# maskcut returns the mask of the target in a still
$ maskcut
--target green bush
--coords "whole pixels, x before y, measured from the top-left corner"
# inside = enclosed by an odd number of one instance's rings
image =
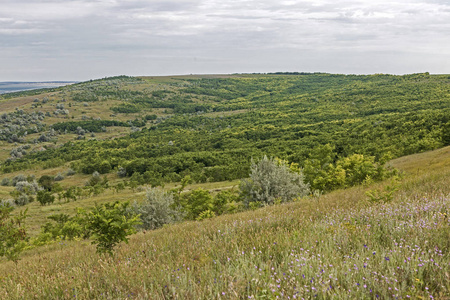
[[[202,212],[201,212],[196,219],[198,221],[203,221],[201,220],[212,218],[216,216],[214,212],[210,210],[206,210]]]
[[[38,182],[41,187],[48,191],[51,191],[54,182],[54,178],[52,176],[46,175],[44,175],[39,178]]]
[[[47,218],[55,222],[48,222],[42,226],[40,236],[44,237],[48,235],[53,239],[58,239],[56,238],[71,240],[80,237],[85,238],[89,237],[89,233],[86,228],[84,216],[82,215],[82,211],[80,211],[74,216],[70,217],[66,214],[55,214]]]
[[[13,191],[17,193],[18,194],[13,194],[14,199],[14,203],[18,206],[23,206],[28,204],[34,201],[34,199],[32,195],[29,195],[17,192],[18,191]]]
[[[360,184],[366,181],[377,181],[382,180],[395,174],[396,170],[389,170],[383,165],[391,158],[390,153],[384,154],[377,163],[374,156],[358,154],[353,154],[346,157],[336,158],[335,148],[328,144],[316,148],[310,155],[309,159],[305,161],[304,169],[305,177],[313,190],[328,191],[340,188],[348,187]]]
[[[28,238],[24,226],[24,222],[26,215],[27,210],[20,212],[19,215],[13,217],[10,213],[13,209],[12,207],[0,205],[0,257],[6,257],[7,259],[17,263],[20,254],[26,247]]]
[[[86,228],[94,241],[91,243],[96,244],[98,254],[99,253],[107,253],[113,256],[113,249],[118,243],[123,242],[128,243],[128,239],[127,236],[136,232],[135,226],[140,223],[139,216],[130,214],[128,208],[129,202],[122,203],[118,201],[112,203],[107,203],[100,206],[95,206],[95,208],[88,212],[84,212]]]
[[[226,213],[232,213],[236,211],[237,211],[238,195],[235,191],[231,190],[223,190],[225,191],[221,191],[214,196],[213,201],[213,211],[216,215],[220,215]]]
[[[181,194],[180,205],[181,203],[181,210],[186,214],[185,217],[187,219],[194,220],[203,212],[208,210],[212,211],[214,207],[213,198],[209,191],[200,188],[195,190]]]
[[[54,202],[55,198],[50,192],[43,190],[37,192],[36,200],[42,205],[50,204]]]

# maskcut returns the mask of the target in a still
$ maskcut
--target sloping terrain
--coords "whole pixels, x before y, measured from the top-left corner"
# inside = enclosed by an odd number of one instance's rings
[[[319,74],[288,74],[130,78],[123,76],[72,85],[36,95],[27,93],[5,94],[0,102],[0,144],[1,171],[14,175],[31,169],[53,169],[62,172],[70,167],[79,173],[90,174],[95,171],[106,174],[122,168],[125,176],[145,175],[145,182],[155,185],[162,183],[175,182],[189,174],[196,182],[205,182],[238,179],[246,176],[251,158],[273,155],[304,166],[305,159],[313,157],[315,147],[327,144],[332,146],[334,159],[356,153],[373,156],[379,160],[435,149],[449,144],[450,80],[447,75],[416,74],[403,76],[381,75],[364,76]]]
[[[122,76],[92,81],[54,89],[0,95],[0,201],[17,207],[12,214],[16,216],[24,209],[28,209],[27,230],[32,242],[16,265],[1,258],[0,267],[0,298],[21,299],[94,299],[182,299],[369,298],[444,298],[449,296],[449,234],[450,122],[450,77],[446,75],[415,74],[402,76],[382,75],[369,76],[297,73],[208,76],[149,77],[137,78]],[[98,255],[88,240],[41,235],[48,217],[57,214],[75,215],[79,209],[114,201],[142,201],[146,196],[146,188],[159,186],[178,195],[200,195],[213,204],[205,208],[206,215],[185,217],[189,220],[208,218],[202,221],[186,221],[133,235],[128,245],[120,244],[113,257]],[[251,163],[265,156],[277,157],[297,173],[302,169],[312,194],[291,202],[258,208],[265,205],[245,206],[238,191],[240,179],[248,177]],[[186,207],[194,206],[187,197]]]
[[[26,252],[17,265],[7,262],[0,263],[0,296],[10,299],[38,298],[69,299],[202,299],[317,298],[321,299],[424,298],[446,299],[450,293],[449,277],[450,223],[448,216],[450,212],[449,183],[450,169],[445,167],[450,163],[450,147],[401,158],[390,162],[404,172],[391,203],[370,203],[365,192],[384,188],[393,184],[390,180],[365,187],[361,186],[329,193],[323,196],[232,215],[226,215],[200,222],[187,222],[133,235],[128,245],[121,244],[114,257],[96,255],[95,248],[86,241],[63,241]],[[420,162],[420,173],[412,166]]]

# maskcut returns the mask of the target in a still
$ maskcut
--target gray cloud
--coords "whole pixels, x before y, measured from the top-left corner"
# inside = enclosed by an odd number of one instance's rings
[[[81,80],[118,74],[139,75],[289,71],[320,71],[344,73],[403,73],[427,71],[438,73],[450,73],[450,5],[448,1],[430,0],[408,1],[404,0],[386,1],[353,0],[343,1],[319,0],[286,1],[272,0],[174,0],[170,1],[154,0],[82,0],[62,1],[4,0],[0,5],[0,64],[2,68],[0,80]]]

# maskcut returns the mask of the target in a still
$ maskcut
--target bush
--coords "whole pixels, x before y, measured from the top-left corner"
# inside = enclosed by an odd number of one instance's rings
[[[10,186],[11,184],[11,180],[9,178],[5,177],[6,178],[3,178],[1,182],[1,186]]]
[[[140,203],[134,202],[131,208],[130,207],[132,213],[140,215],[142,223],[137,227],[142,229],[149,230],[155,229],[161,227],[165,224],[169,224],[175,222],[180,219],[180,215],[178,211],[173,208],[174,202],[173,194],[165,192],[162,189],[152,188],[147,190],[146,198]]]
[[[121,177],[125,177],[127,176],[127,172],[126,169],[127,168],[119,167],[117,173],[118,176]]]
[[[66,176],[71,176],[76,174],[76,173],[73,169],[69,168],[66,172]]]
[[[41,236],[49,235],[53,239],[60,238],[70,240],[79,237],[87,238],[89,236],[87,231],[85,227],[85,222],[82,214],[79,211],[75,216],[71,217],[66,214],[56,214],[50,216],[47,218],[55,222],[48,222],[42,226]]]
[[[31,183],[27,181],[21,181],[16,183],[15,187],[18,192],[27,194],[28,195],[32,195],[36,194],[37,191],[42,190],[42,189],[38,184],[36,181],[31,182]]]
[[[304,177],[300,170],[299,173],[292,171],[285,162],[270,159],[264,156],[264,158],[257,163],[252,162],[251,169],[250,178],[242,180],[239,187],[241,191],[241,196],[243,199],[245,205],[248,206],[252,203],[260,203],[263,205],[270,205],[278,202],[287,202],[292,200],[297,197],[304,196],[309,193],[309,185],[304,183]]]
[[[225,191],[221,191],[214,196],[213,201],[213,210],[215,214],[220,215],[226,213],[232,213],[236,211],[237,209],[238,196],[234,190],[233,191],[227,190],[223,190]]]
[[[12,178],[11,185],[13,186],[17,186],[15,185],[19,182],[27,181],[27,177],[25,175],[21,174],[18,175]]]
[[[26,248],[27,242],[27,237],[25,229],[23,224],[26,217],[26,210],[21,212],[19,215],[14,217],[10,215],[12,207],[0,205],[0,249],[0,257],[4,256],[9,260],[13,261],[17,263],[19,254]]]
[[[56,181],[60,181],[64,180],[65,177],[60,173],[56,175],[54,179]]]
[[[214,212],[210,210],[206,210],[202,212],[201,212],[196,219],[198,221],[203,221],[201,220],[212,218],[216,216]]]
[[[354,186],[369,181],[379,181],[392,176],[397,172],[394,170],[390,170],[384,167],[384,163],[390,159],[390,153],[386,153],[377,163],[374,156],[366,156],[359,154],[353,154],[349,156],[336,159],[336,155],[333,147],[327,144],[322,146],[316,147],[314,153],[311,153],[310,158],[305,161],[304,172],[307,182],[309,182],[313,190],[328,191],[340,188]]]
[[[0,199],[0,206],[3,207],[14,207],[15,205],[14,199]]]
[[[54,202],[55,198],[50,192],[43,190],[42,191],[38,191],[37,195],[36,200],[42,205],[50,204]]]
[[[186,213],[186,219],[194,220],[198,218],[202,212],[209,210],[212,211],[214,207],[213,198],[209,192],[200,188],[196,190],[181,194],[180,202],[182,209],[182,211]]]
[[[44,175],[39,178],[38,182],[42,187],[43,188],[48,191],[51,191],[52,189],[54,178],[48,175]]]
[[[102,180],[100,176],[99,172],[95,171],[92,175],[92,177],[87,181],[85,185],[88,186],[94,186],[100,183]]]
[[[18,206],[23,206],[34,201],[33,197],[31,195],[21,194],[16,198],[14,199],[14,203]]]
[[[92,243],[97,245],[97,253],[106,253],[113,254],[113,249],[118,243],[123,242],[128,243],[128,239],[127,236],[136,232],[135,227],[140,223],[139,216],[131,215],[128,208],[129,202],[122,203],[117,201],[113,203],[107,203],[100,206],[95,206],[95,208],[85,214],[86,228],[89,232],[94,240]]]

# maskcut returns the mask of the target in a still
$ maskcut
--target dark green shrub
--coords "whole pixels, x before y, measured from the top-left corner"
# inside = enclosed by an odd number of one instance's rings
[[[41,186],[43,188],[48,191],[51,191],[54,182],[54,178],[48,175],[44,175],[39,178],[38,182]]]
[[[54,202],[55,198],[50,192],[43,190],[42,191],[38,191],[37,194],[36,199],[41,205],[45,205],[50,204]]]

